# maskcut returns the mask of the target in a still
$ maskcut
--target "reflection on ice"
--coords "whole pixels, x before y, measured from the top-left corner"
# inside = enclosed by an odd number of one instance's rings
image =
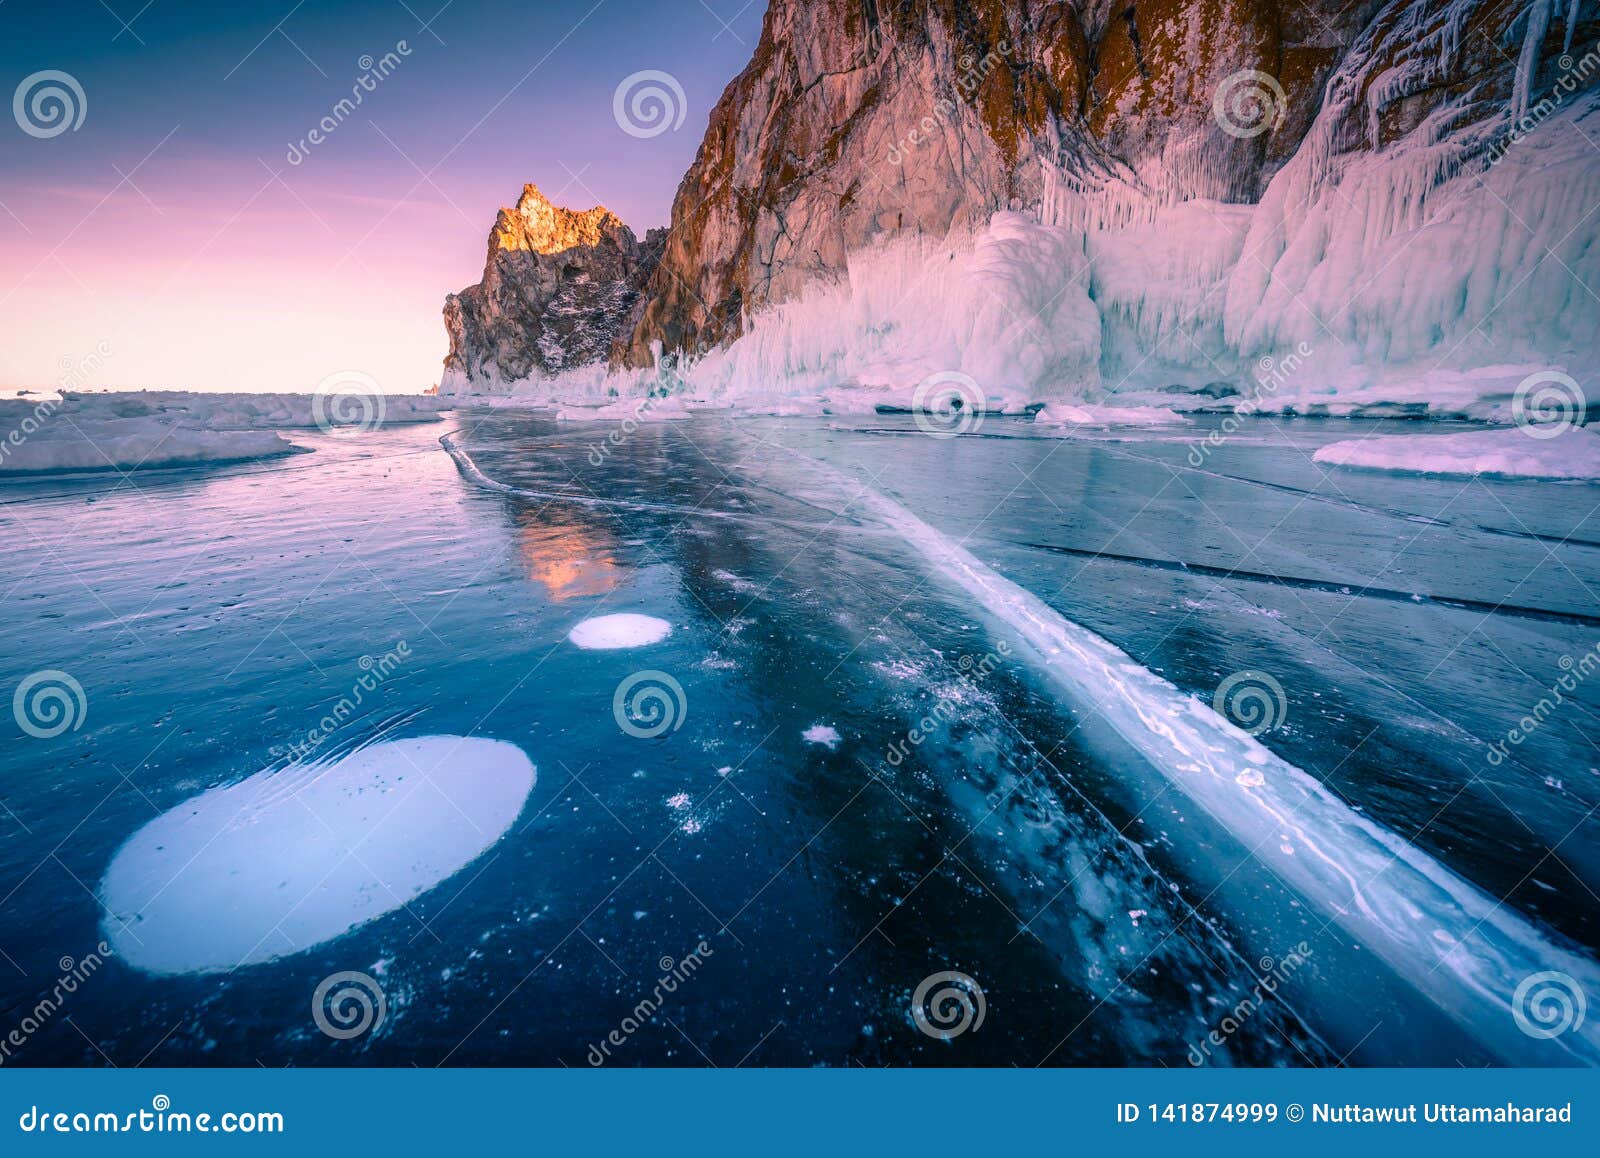
[[[511,827],[535,781],[535,769],[521,749],[505,742],[455,736],[433,736],[374,744],[335,761],[264,770],[237,784],[207,791],[145,824],[114,856],[100,888],[108,938],[120,958],[137,968],[156,973],[216,972],[272,960],[335,938],[418,897],[475,859]]]

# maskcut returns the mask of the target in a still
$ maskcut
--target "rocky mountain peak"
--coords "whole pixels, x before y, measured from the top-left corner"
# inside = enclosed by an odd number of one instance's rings
[[[514,208],[501,208],[490,236],[490,250],[519,251],[550,255],[578,248],[591,248],[609,244],[631,252],[637,245],[634,233],[613,213],[602,205],[578,212],[553,204],[533,182],[526,183]]]
[[[444,313],[450,344],[444,379],[451,389],[486,390],[536,374],[551,374],[605,358],[618,334],[635,323],[634,309],[659,257],[663,235],[654,233],[641,245],[630,228],[604,206],[578,211],[553,204],[534,183],[527,183],[514,208],[500,208],[490,235],[482,281],[446,299]]]

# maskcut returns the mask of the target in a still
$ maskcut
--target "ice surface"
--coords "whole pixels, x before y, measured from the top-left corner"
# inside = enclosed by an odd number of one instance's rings
[[[852,504],[899,531],[943,577],[967,592],[987,613],[1008,626],[1039,655],[1048,674],[1073,697],[1082,699],[1179,791],[1221,823],[1248,849],[1283,849],[1272,861],[1274,872],[1504,1059],[1549,1063],[1549,1051],[1516,1028],[1511,1001],[1518,980],[1554,969],[1576,979],[1588,992],[1600,987],[1600,967],[1462,879],[1416,847],[1356,812],[1310,775],[1103,638],[1065,617],[901,505],[819,461],[807,459],[806,475],[854,496]],[[1600,1025],[1592,1023],[1557,1041],[1575,1059],[1600,1064]]]
[[[49,417],[30,435],[8,438],[0,433],[0,475],[11,473],[151,468],[197,463],[249,459],[293,453],[301,449],[273,431],[195,429],[157,418],[137,418],[91,421],[58,415]]]
[[[663,640],[672,632],[671,624],[664,620],[640,614],[621,613],[585,619],[573,627],[568,637],[573,644],[587,650],[611,650],[646,646]]]
[[[1422,474],[1471,476],[1481,474],[1507,478],[1600,480],[1600,435],[1585,427],[1550,427],[1542,432],[1538,427],[1466,432],[1454,434],[1386,435],[1330,443],[1315,452],[1314,461],[1324,464]]]
[[[236,784],[209,790],[155,818],[135,833],[113,858],[100,887],[106,933],[119,959],[148,972],[168,974],[230,970],[296,953],[339,936],[418,897],[478,857],[511,827],[535,781],[535,769],[521,749],[505,742],[459,736],[434,736],[377,743],[336,760],[261,771]]]

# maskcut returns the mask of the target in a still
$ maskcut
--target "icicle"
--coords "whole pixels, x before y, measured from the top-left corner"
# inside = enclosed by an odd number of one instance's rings
[[[1580,0],[1570,0],[1563,46],[1563,55],[1570,54],[1579,17]]]
[[[1548,31],[1556,0],[1534,0],[1526,12],[1527,25],[1516,68],[1512,109],[1513,121],[1520,120],[1528,110],[1532,87],[1536,79],[1539,50]]]

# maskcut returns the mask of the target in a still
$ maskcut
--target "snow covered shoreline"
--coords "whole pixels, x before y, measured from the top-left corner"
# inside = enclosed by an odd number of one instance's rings
[[[240,461],[309,452],[272,431],[255,430],[235,431],[194,429],[152,419],[128,419],[81,423],[59,422],[30,436],[0,437],[0,478],[69,472],[125,470]]]
[[[1448,434],[1393,435],[1336,442],[1316,450],[1314,461],[1320,464],[1387,472],[1453,477],[1485,476],[1508,479],[1600,481],[1600,434],[1587,427],[1488,430]]]
[[[119,471],[237,462],[311,451],[284,438],[279,430],[375,430],[387,425],[438,421],[455,403],[432,396],[383,396],[358,393],[275,394],[168,391],[87,392],[62,391],[59,397],[37,396],[0,400],[0,478],[87,471]]]

